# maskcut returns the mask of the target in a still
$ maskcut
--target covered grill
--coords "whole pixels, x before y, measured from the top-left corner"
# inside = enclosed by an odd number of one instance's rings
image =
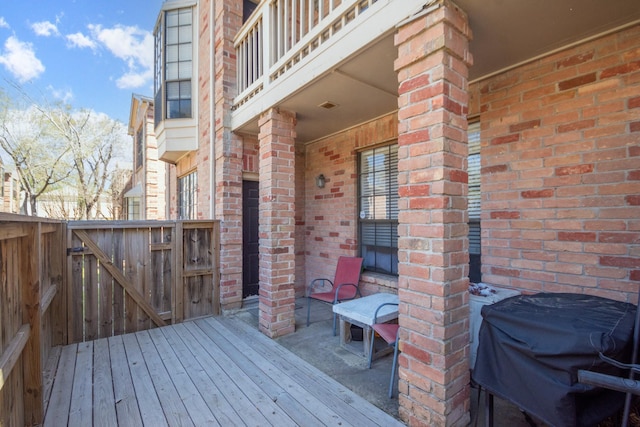
[[[601,361],[599,352],[616,360],[630,360],[636,307],[630,304],[589,295],[541,293],[543,294],[515,296],[482,308],[483,323],[480,330],[478,353],[472,377],[475,382],[490,393],[512,402],[526,412],[553,426],[586,426],[595,424],[620,409],[624,402],[625,394],[578,383],[578,370],[583,369],[621,376],[621,370]]]

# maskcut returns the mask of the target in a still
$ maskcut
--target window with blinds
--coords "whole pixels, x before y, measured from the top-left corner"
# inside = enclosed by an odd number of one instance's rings
[[[398,271],[398,236],[397,232],[398,220],[398,145],[394,144],[365,151],[360,154],[359,165],[359,229],[361,254],[364,268],[371,271],[397,275]]]
[[[481,281],[481,262],[480,258],[481,254],[481,224],[480,220],[481,208],[481,180],[480,133],[480,122],[474,122],[469,124],[468,129],[468,204],[469,246],[470,262],[469,277],[471,282],[477,283]]]

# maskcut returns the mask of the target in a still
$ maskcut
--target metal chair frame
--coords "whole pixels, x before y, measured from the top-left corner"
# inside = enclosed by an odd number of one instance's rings
[[[377,323],[377,318],[379,310],[385,306],[392,305],[398,306],[398,303],[384,303],[378,306],[374,314],[374,321],[372,327],[368,365],[369,369],[371,368],[375,338],[376,331],[378,332],[383,340],[394,347],[394,352],[392,368],[388,394],[389,399],[393,397],[393,388],[395,377],[398,356],[399,344],[399,325],[395,324],[381,323]],[[392,330],[395,329],[395,339],[391,341],[388,340],[387,331],[382,329],[388,329]]]

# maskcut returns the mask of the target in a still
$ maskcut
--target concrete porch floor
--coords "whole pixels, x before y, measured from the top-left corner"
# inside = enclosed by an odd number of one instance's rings
[[[325,373],[365,399],[394,417],[398,418],[397,379],[394,387],[394,397],[390,400],[387,395],[392,363],[392,353],[373,362],[371,370],[367,368],[367,359],[339,346],[339,336],[332,336],[332,310],[330,305],[314,301],[311,308],[311,322],[308,328],[306,325],[307,301],[305,297],[296,300],[295,312],[296,316],[296,329],[295,333],[276,339],[278,343]],[[494,427],[531,427],[518,407],[496,397],[494,403]],[[235,315],[257,328],[258,322],[258,298],[249,298],[244,301],[243,309]],[[478,396],[476,388],[472,388],[471,405],[471,426],[477,411]],[[483,408],[484,396],[481,395],[479,416],[477,426],[483,425]],[[352,346],[362,346],[362,342],[352,342]]]

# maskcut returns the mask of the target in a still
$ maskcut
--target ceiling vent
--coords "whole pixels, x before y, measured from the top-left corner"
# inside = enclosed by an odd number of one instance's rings
[[[330,101],[325,101],[318,106],[327,110],[332,109],[338,106],[339,105]]]

